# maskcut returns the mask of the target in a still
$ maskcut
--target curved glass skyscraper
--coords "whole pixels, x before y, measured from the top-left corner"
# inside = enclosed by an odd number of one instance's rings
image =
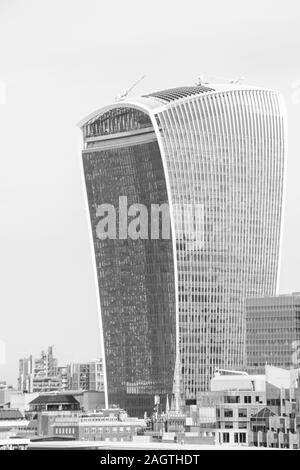
[[[181,391],[187,399],[193,399],[201,390],[207,390],[215,368],[238,369],[244,367],[244,297],[275,295],[277,289],[279,265],[286,149],[286,131],[284,107],[281,96],[276,92],[258,88],[227,85],[223,86],[200,86],[176,88],[113,104],[90,115],[81,124],[84,137],[83,164],[94,246],[105,355],[108,403],[118,403],[132,413],[141,415],[144,410],[153,410],[153,395],[165,397],[173,393],[175,369],[180,375]],[[141,237],[136,240],[126,236],[126,226],[118,228],[115,239],[97,236],[101,204],[109,204],[116,208],[116,219],[124,226],[123,212],[133,204],[143,204],[150,214],[153,204],[168,204],[170,211],[171,230],[168,238]]]

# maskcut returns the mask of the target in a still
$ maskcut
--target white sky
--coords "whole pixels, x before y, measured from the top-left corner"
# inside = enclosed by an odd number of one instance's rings
[[[78,121],[95,109],[111,102],[142,75],[146,73],[146,79],[134,90],[136,94],[182,85],[194,85],[198,75],[205,73],[220,80],[244,76],[249,84],[277,89],[284,93],[288,110],[290,137],[286,208],[280,292],[300,291],[300,183],[299,137],[300,95],[292,88],[300,85],[300,0],[248,0],[205,1],[197,0],[106,1],[98,0],[0,0],[0,103],[4,82],[6,86],[6,104],[0,104],[0,151],[1,158],[0,189],[1,228],[0,233],[0,339],[6,343],[6,364],[0,366],[0,378],[15,383],[19,358],[39,351],[53,343],[60,362],[98,357],[100,351],[94,283],[78,154]]]

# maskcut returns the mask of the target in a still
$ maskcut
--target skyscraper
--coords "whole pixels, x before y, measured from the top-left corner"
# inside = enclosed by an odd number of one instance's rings
[[[93,113],[80,124],[84,137],[83,164],[91,224],[99,291],[101,328],[104,342],[108,399],[138,414],[141,409],[152,410],[153,395],[172,395],[175,370],[180,372],[181,387],[186,398],[193,399],[201,391],[207,389],[215,368],[243,368],[245,356],[244,297],[273,295],[277,289],[280,246],[286,146],[284,109],[281,96],[276,92],[252,87],[232,85],[208,87],[200,85],[172,89],[149,94],[135,99],[115,103]],[[141,204],[151,210],[153,204],[168,204],[171,224],[171,237],[151,238],[147,230],[137,239],[128,238],[124,212],[131,204]],[[97,228],[104,211],[98,209],[103,203],[115,206],[120,228],[115,238],[98,236]]]

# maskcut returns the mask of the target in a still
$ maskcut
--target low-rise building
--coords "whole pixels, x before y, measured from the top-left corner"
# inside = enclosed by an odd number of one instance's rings
[[[72,417],[57,417],[54,422],[52,435],[55,437],[73,437],[74,439],[92,441],[132,441],[133,437],[146,428],[146,424],[145,420],[136,418],[129,418],[125,420],[121,420],[104,417],[102,414],[95,414],[95,415]]]
[[[296,427],[296,421],[294,417],[283,415],[277,415],[267,407],[251,417],[250,445],[253,445],[257,447],[266,447],[298,449],[298,437]]]
[[[73,395],[69,394],[42,394],[30,402],[30,412],[34,414],[35,413],[40,413],[46,411],[50,412],[69,411],[80,411],[80,403],[75,399]]]
[[[23,417],[19,410],[11,409],[4,409],[0,411],[0,440],[9,439],[27,431],[30,422]]]
[[[216,405],[216,444],[243,445],[294,448],[298,447],[296,420],[296,396],[299,384],[298,379],[299,369],[287,370],[271,366],[265,366],[265,375],[249,375],[245,372],[239,373],[227,373],[223,376],[219,373],[212,379],[211,384],[214,389],[210,398],[218,401]]]
[[[98,391],[83,391],[79,390],[81,391],[70,391],[70,392],[77,400],[80,404],[81,409],[85,412],[93,412],[100,409],[102,410],[105,406],[105,397],[104,392]],[[69,392],[64,392],[67,393]]]
[[[252,388],[249,390],[227,390],[223,391],[222,402],[216,405],[216,443],[219,444],[242,445],[248,446],[248,437],[250,429],[250,419],[252,415],[256,413],[265,406],[266,399],[265,392],[254,390]]]
[[[27,418],[31,420],[35,420],[37,424],[37,436],[49,436],[49,429],[55,416],[60,413],[64,413],[70,415],[75,412],[80,412],[81,410],[80,403],[71,394],[43,394],[45,395],[40,395],[29,403],[30,408],[26,415]]]
[[[110,441],[131,441],[133,438],[146,429],[147,425],[145,420],[136,418],[129,418],[127,414],[124,410],[115,408],[111,409],[104,409],[94,413],[86,413],[79,411],[63,411],[59,410],[55,412],[44,411],[39,415],[38,420],[39,423],[38,432],[39,437],[45,438],[78,440],[97,441],[109,440]]]

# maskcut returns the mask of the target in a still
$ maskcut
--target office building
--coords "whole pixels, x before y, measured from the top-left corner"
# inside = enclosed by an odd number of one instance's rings
[[[46,351],[42,351],[39,357],[35,358],[31,355],[27,358],[19,359],[19,366],[18,390],[24,392],[30,393],[39,392],[47,392],[57,390],[59,390],[61,386],[57,368],[57,360],[53,354],[53,346],[49,346]]]
[[[145,420],[136,418],[127,419],[109,418],[105,417],[101,412],[98,413],[84,416],[84,415],[73,417],[57,417],[54,422],[52,432],[56,438],[67,438],[80,440],[97,441],[117,441],[121,442],[132,441],[134,436],[141,432],[146,428],[146,424]]]
[[[42,351],[40,357],[35,358],[31,355],[27,358],[19,359],[19,366],[18,390],[27,393],[44,393],[58,391],[76,390],[87,391],[93,391],[104,392],[104,376],[102,359],[94,360],[82,363],[72,363],[58,366],[58,361],[53,354],[53,347],[49,347],[46,352]]]
[[[103,364],[102,359],[98,359],[100,360],[96,360],[84,363],[71,363],[68,367],[69,380],[68,389],[71,390],[95,391],[104,392],[104,379]]]
[[[284,295],[247,299],[246,304],[246,351],[247,371],[250,373],[263,373],[266,364],[288,369],[295,368],[300,366],[300,294],[296,293],[289,295]]]
[[[207,396],[202,396],[197,405],[203,409],[210,398],[209,406],[214,401],[216,413],[216,444],[283,448],[298,449],[297,423],[296,419],[297,409],[297,396],[299,396],[299,369],[286,370],[281,368],[270,366],[265,366],[264,373],[259,375],[250,375],[245,372],[227,371],[227,374],[217,373],[211,381],[211,392],[206,392]]]
[[[24,358],[19,360],[19,369],[18,386],[18,390],[31,393],[33,390],[34,365],[34,360],[31,354],[28,358]]]
[[[53,346],[49,346],[46,351],[42,351],[39,358],[35,359],[35,376],[39,376],[44,377],[48,376],[51,377],[55,376],[57,373],[57,365],[58,361],[57,360],[54,356],[54,348]]]
[[[281,95],[274,91],[239,85],[200,85],[192,87],[182,87],[148,94],[139,98],[118,102],[94,112],[80,123],[84,140],[82,158],[89,211],[99,298],[100,325],[104,344],[107,393],[109,403],[116,403],[135,415],[143,416],[144,410],[153,411],[154,395],[160,395],[163,402],[172,394],[177,379],[181,382],[183,398],[194,399],[200,391],[207,390],[216,366],[239,370],[245,364],[245,336],[244,301],[246,297],[276,295],[281,235],[286,145],[285,113]],[[169,236],[164,223],[167,218],[163,210],[167,205],[170,222]]]

